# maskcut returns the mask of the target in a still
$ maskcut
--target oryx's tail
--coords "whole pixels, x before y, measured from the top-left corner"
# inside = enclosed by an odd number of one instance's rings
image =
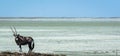
[[[35,45],[34,40],[33,40],[31,44],[31,50],[33,50]]]

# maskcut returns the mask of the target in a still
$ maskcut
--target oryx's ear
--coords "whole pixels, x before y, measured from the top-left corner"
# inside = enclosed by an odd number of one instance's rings
[[[20,34],[17,35],[20,36]]]
[[[13,34],[13,36],[16,36],[16,34]]]
[[[20,37],[18,35],[14,34],[13,35],[15,38]]]

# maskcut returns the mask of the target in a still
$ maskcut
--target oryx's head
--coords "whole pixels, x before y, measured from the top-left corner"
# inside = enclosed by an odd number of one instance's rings
[[[13,33],[13,36],[16,37],[19,35],[19,33],[18,35],[15,27],[10,27]]]

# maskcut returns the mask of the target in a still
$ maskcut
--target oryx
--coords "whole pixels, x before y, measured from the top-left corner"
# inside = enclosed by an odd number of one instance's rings
[[[29,52],[31,52],[34,48],[34,41],[32,37],[28,37],[22,36],[19,34],[17,32],[15,27],[10,27],[13,33],[14,38],[15,36],[15,41],[18,46],[19,46],[20,50],[18,51],[22,52],[22,48],[21,45],[28,45],[29,49],[28,53]]]

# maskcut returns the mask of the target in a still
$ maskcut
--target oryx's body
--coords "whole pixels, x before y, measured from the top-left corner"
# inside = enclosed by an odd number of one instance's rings
[[[19,44],[20,51],[21,53],[22,49],[21,45],[28,45],[29,49],[29,52],[33,50],[34,46],[34,41],[32,37],[26,37],[22,36],[19,34],[17,34],[17,32],[14,26],[15,32],[13,30],[11,26],[12,33],[13,32],[14,33],[13,36],[15,37],[15,41],[18,46]]]

